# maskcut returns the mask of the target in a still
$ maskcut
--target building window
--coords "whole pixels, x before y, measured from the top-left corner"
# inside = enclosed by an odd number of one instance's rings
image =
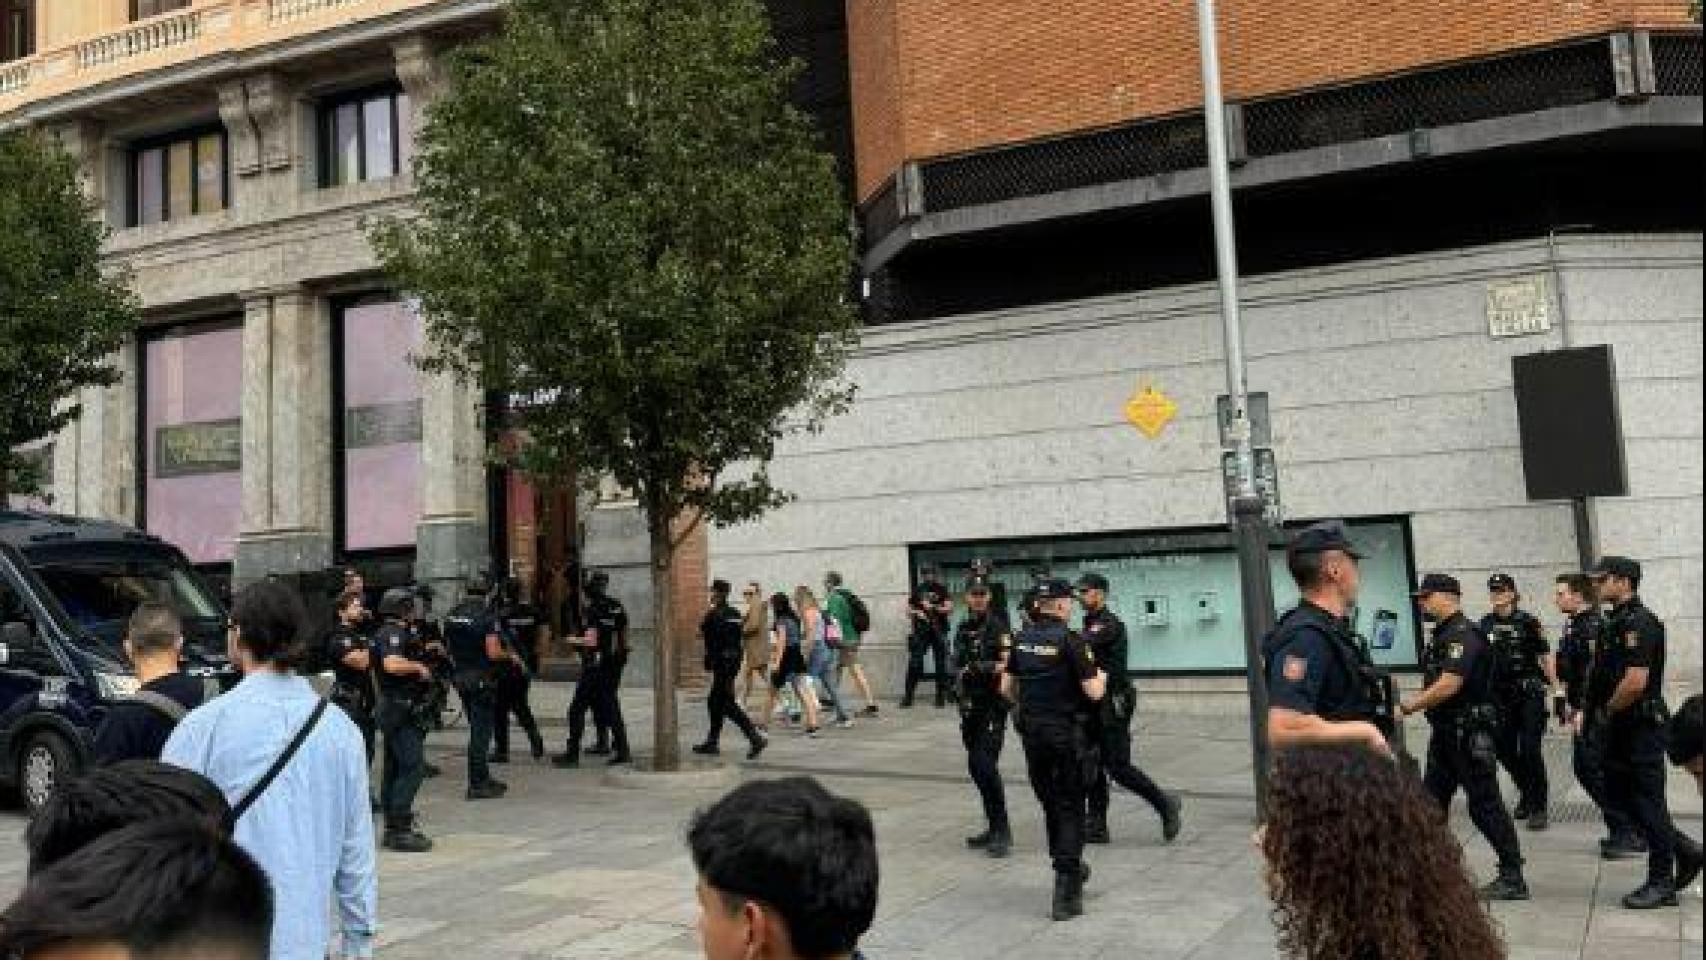
[[[193,0],[130,0],[130,19],[134,21],[189,7],[192,5]]]
[[[138,144],[130,151],[130,207],[128,221],[131,226],[151,224],[225,209],[229,201],[227,138],[222,130],[198,130]]]
[[[321,184],[326,187],[393,177],[407,169],[413,154],[410,101],[407,94],[397,88],[369,91],[327,102],[321,110]]]
[[[239,321],[177,329],[144,338],[143,400],[140,459],[145,465],[142,494],[145,528],[180,547],[194,563],[223,563],[231,561],[241,518],[241,417],[242,331]]]
[[[1098,572],[1110,580],[1109,604],[1127,625],[1129,668],[1147,674],[1202,674],[1241,672],[1244,665],[1244,638],[1237,558],[1230,532],[1221,529],[1199,529],[915,547],[912,553],[913,571],[934,564],[957,597],[962,593],[972,559],[988,559],[994,566],[994,578],[1004,585],[1011,619],[1017,624],[1017,603],[1034,569],[1074,581],[1084,572]],[[1349,520],[1351,538],[1366,557],[1361,563],[1360,608],[1352,612],[1355,630],[1366,639],[1377,664],[1410,668],[1418,664],[1420,629],[1411,599],[1413,568],[1408,522],[1400,518]],[[1277,607],[1281,612],[1295,606],[1299,596],[1286,568],[1282,549],[1272,553],[1272,580]]]
[[[34,0],[0,0],[0,63],[31,57],[35,51],[35,36]]]
[[[421,349],[423,330],[420,315],[406,302],[375,297],[362,299],[341,307],[338,313],[337,414],[335,456],[340,475],[337,488],[339,547],[342,552],[406,549],[414,546],[422,508],[420,485],[422,472],[422,405],[421,374],[409,358]]]

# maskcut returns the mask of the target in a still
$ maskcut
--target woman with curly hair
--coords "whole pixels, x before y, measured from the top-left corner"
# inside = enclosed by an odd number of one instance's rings
[[[1419,783],[1389,759],[1360,744],[1298,746],[1276,753],[1269,797],[1269,819],[1260,837],[1282,955],[1297,960],[1503,960],[1507,948],[1482,905],[1463,862],[1460,845]]]

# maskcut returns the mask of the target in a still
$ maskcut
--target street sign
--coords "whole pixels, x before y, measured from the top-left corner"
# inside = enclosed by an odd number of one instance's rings
[[[1152,386],[1145,386],[1128,400],[1124,408],[1127,419],[1148,438],[1155,439],[1178,413],[1178,407],[1170,398]]]
[[[1496,339],[1545,333],[1551,330],[1551,306],[1547,280],[1544,275],[1534,275],[1492,284],[1487,288],[1486,309],[1489,334]]]
[[[1277,459],[1272,448],[1258,447],[1254,450],[1255,470],[1255,486],[1263,502],[1268,522],[1274,531],[1282,528],[1283,515],[1278,478]],[[1228,515],[1232,517],[1232,505],[1238,490],[1237,457],[1235,452],[1229,451],[1223,454],[1222,462],[1226,501],[1228,506]]]
[[[1272,447],[1269,396],[1264,392],[1251,392],[1246,394],[1246,405],[1251,445],[1257,447]],[[1221,447],[1227,450],[1237,446],[1232,434],[1232,410],[1230,396],[1221,394],[1216,401],[1217,420]]]

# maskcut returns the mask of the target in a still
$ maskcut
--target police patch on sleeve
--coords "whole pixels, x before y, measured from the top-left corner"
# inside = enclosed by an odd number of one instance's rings
[[[1289,654],[1285,659],[1282,668],[1282,674],[1285,679],[1294,683],[1299,683],[1305,680],[1308,671],[1309,663],[1307,658]]]
[[[1448,648],[1448,659],[1457,659],[1461,658],[1464,652],[1464,646],[1462,642],[1452,642]]]
[[[1625,639],[1627,647],[1633,649],[1639,647],[1639,634],[1635,631],[1630,631],[1625,634]]]

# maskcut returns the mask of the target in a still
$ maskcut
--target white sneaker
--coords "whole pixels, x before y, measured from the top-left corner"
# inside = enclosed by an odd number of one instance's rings
[[[837,721],[837,726],[842,729],[847,729],[854,726],[854,721],[850,718],[845,718]]]

